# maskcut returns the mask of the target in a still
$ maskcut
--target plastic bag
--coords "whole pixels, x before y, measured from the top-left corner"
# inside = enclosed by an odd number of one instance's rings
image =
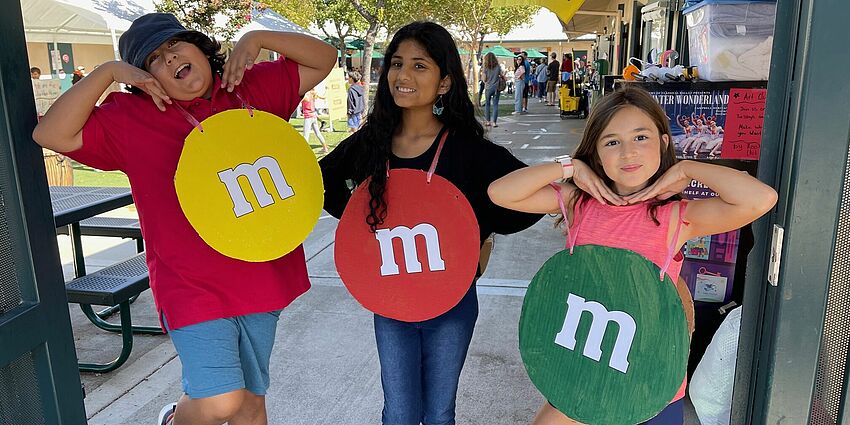
[[[714,335],[694,373],[690,382],[689,393],[701,425],[726,425],[730,424],[732,398],[741,319],[741,307],[731,310]]]

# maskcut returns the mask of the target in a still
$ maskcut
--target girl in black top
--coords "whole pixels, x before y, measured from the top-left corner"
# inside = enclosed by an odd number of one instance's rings
[[[389,208],[384,197],[387,181],[387,167],[427,170],[436,154],[439,138],[448,133],[435,173],[450,181],[466,196],[478,220],[481,242],[492,233],[514,233],[533,225],[542,216],[508,210],[494,205],[487,196],[487,188],[491,182],[514,170],[526,166],[505,149],[485,139],[483,127],[475,117],[460,59],[453,38],[442,26],[428,22],[414,22],[399,30],[387,48],[385,57],[389,63],[381,72],[373,108],[362,128],[320,161],[325,189],[325,210],[337,218],[341,216],[355,186],[369,178],[370,208],[366,221],[373,231],[382,224]],[[375,328],[384,395],[383,424],[454,424],[457,386],[478,313],[477,297],[473,282],[458,306],[433,319],[411,323],[375,315]]]

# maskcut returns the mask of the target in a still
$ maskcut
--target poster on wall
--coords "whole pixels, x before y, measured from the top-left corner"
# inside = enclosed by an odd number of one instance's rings
[[[731,300],[740,236],[740,230],[734,230],[726,233],[700,237],[687,241],[683,248],[684,261],[680,275],[685,281],[693,297],[695,302],[726,303]],[[692,181],[688,188],[683,191],[683,196],[687,199],[704,199],[718,196],[711,189],[696,181]]]
[[[648,85],[647,88],[665,111],[670,123],[676,155],[680,159],[732,159],[755,160],[759,158],[766,97],[766,88],[733,87],[719,83],[701,84],[683,84]]]
[[[703,90],[684,89],[680,90],[668,90],[651,90],[650,92],[663,108],[670,122],[672,136],[677,157],[681,159],[717,159],[721,158],[723,140],[726,121],[729,89]]]

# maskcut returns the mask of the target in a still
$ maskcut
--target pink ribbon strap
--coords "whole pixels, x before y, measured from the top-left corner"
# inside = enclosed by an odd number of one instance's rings
[[[247,109],[249,111],[249,115],[253,118],[253,112],[254,108],[241,96],[238,89],[237,88],[234,92],[234,93],[241,103],[243,108]]]
[[[569,232],[570,222],[569,222],[565,204],[563,200],[561,186],[554,182],[549,184],[555,191],[555,196],[557,200],[565,222],[566,224],[566,247],[570,249],[570,254],[573,255],[574,245],[574,241],[571,237],[571,233]]]
[[[437,164],[443,147],[448,135],[449,131],[448,129],[445,129],[443,135],[440,140],[436,153],[431,165],[427,174],[426,182],[430,184],[432,176],[434,175]]]
[[[198,129],[199,131],[203,133],[203,129],[201,123],[193,116],[187,111],[178,104],[177,102],[172,103],[176,110],[180,112],[183,116],[193,127]]]

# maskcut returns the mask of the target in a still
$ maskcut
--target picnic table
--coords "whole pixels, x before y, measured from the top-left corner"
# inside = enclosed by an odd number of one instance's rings
[[[70,302],[79,304],[83,312],[90,321],[101,329],[122,334],[122,350],[117,358],[107,363],[79,363],[80,371],[108,372],[118,368],[128,359],[132,349],[134,333],[149,334],[163,334],[159,326],[133,326],[130,314],[130,305],[149,285],[149,278],[141,242],[141,236],[137,219],[116,219],[100,218],[96,216],[134,203],[130,188],[62,186],[49,187],[56,229],[66,228],[71,239],[75,278],[66,283],[66,293]],[[136,237],[140,253],[128,259],[90,274],[86,274],[85,259],[81,240],[84,233],[88,235],[109,236]],[[104,320],[116,311],[120,311],[120,324],[114,324]],[[93,311],[92,304],[109,306],[99,312]],[[105,221],[107,225],[100,225],[97,220]]]

